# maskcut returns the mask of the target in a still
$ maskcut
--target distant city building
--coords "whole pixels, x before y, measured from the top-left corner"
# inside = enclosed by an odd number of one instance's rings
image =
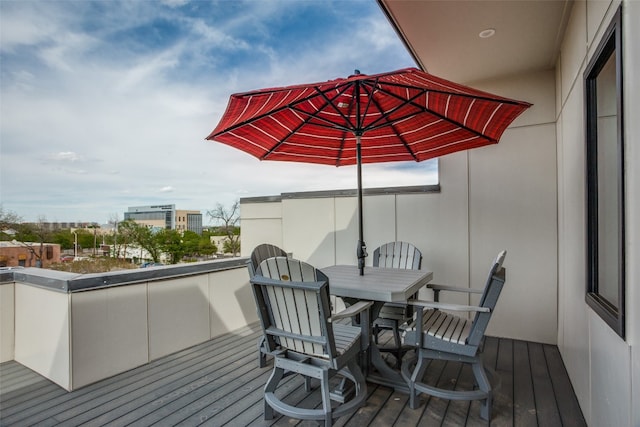
[[[202,219],[202,215],[200,211],[190,210],[177,210],[176,213],[176,222],[175,220],[176,227],[175,229],[182,232],[188,230],[196,233],[201,236],[203,230]]]
[[[26,223],[35,226],[40,227],[45,230],[54,231],[64,229],[82,229],[91,227],[98,224],[91,222],[38,222],[36,223],[32,222],[30,223]]]
[[[174,204],[162,205],[145,206],[129,207],[127,212],[124,213],[124,220],[131,219],[137,223],[151,227],[176,230],[183,232],[186,230],[192,231],[200,235],[202,234],[202,215],[200,211],[192,210],[176,210]]]
[[[44,243],[42,246],[42,255],[41,257],[42,265],[38,265],[38,257],[40,254],[40,243],[8,241],[0,241],[0,267],[36,267],[40,266],[44,268],[51,266],[51,264],[60,262],[61,249],[59,244]]]
[[[132,220],[139,224],[148,226],[169,229],[175,229],[175,205],[171,204],[172,205],[159,205],[147,206],[129,207],[127,212],[124,213],[124,220]]]

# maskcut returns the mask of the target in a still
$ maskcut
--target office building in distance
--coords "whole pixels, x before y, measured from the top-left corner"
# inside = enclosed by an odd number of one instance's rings
[[[172,229],[182,232],[186,230],[192,231],[200,235],[202,234],[202,215],[200,211],[190,210],[176,210],[175,205],[171,204],[169,205],[161,205],[145,206],[129,207],[127,212],[124,213],[124,220],[131,219],[137,223],[156,228]]]

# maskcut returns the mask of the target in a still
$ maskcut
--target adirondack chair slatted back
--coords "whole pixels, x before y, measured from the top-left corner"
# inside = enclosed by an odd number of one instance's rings
[[[250,256],[250,260],[247,264],[248,269],[250,277],[253,277],[258,267],[261,263],[265,259],[277,256],[282,256],[286,257],[287,253],[282,249],[274,245],[265,243],[255,247]]]
[[[266,259],[259,266],[254,277],[251,281],[258,306],[262,324],[267,337],[267,347],[269,351],[274,351],[278,342],[281,348],[308,355],[331,359],[336,356],[333,331],[327,319],[331,316],[328,277],[310,265],[301,261],[279,256]]]
[[[468,344],[476,346],[480,344],[491,317],[493,311],[496,305],[505,281],[505,270],[501,267],[506,256],[506,251],[502,251],[497,256],[490,270],[484,290],[478,305],[482,307],[490,308],[492,312],[477,312],[472,323],[470,334],[467,340]]]
[[[382,245],[374,251],[373,266],[377,267],[407,269],[421,269],[422,254],[415,246],[409,243],[398,241],[400,242],[392,242]]]

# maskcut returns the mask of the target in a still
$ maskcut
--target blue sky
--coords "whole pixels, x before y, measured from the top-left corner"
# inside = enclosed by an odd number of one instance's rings
[[[220,119],[230,94],[261,88],[327,80],[352,74],[354,69],[369,74],[416,66],[374,0],[326,1],[185,1],[181,0],[113,1],[0,1],[0,199],[4,210],[14,211],[28,221],[95,221],[104,223],[115,217],[121,220],[129,205],[174,204],[179,209],[209,210],[219,203],[228,206],[241,197],[276,195],[284,192],[356,188],[355,168],[261,161],[228,146],[204,140]],[[364,165],[364,187],[428,184],[435,181],[433,162],[413,164]]]

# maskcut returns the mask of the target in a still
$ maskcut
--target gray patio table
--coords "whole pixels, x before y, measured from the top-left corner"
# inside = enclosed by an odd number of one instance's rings
[[[385,302],[404,302],[433,279],[432,271],[418,270],[410,270],[387,268],[365,267],[364,274],[360,276],[358,267],[351,265],[337,265],[320,269],[329,279],[331,294],[340,297],[349,305],[361,300],[373,301],[368,327],[369,347],[365,361],[367,362],[365,367],[368,381],[391,387],[399,391],[408,392],[408,388],[399,371],[391,368],[384,360],[380,351],[371,338],[372,323],[377,317]],[[370,369],[371,364],[376,370]]]

